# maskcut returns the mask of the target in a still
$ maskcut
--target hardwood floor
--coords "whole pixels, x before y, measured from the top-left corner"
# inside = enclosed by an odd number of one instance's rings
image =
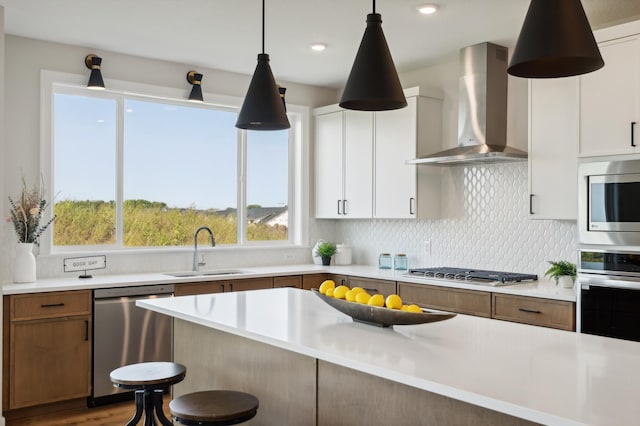
[[[34,425],[43,426],[85,426],[89,425],[94,426],[122,426],[126,424],[133,415],[135,408],[133,401],[129,402],[124,402],[100,407],[79,409],[75,409],[51,415],[33,417],[21,419],[7,420],[7,426],[30,426]],[[164,413],[169,417],[168,407],[169,397],[165,395],[164,402]],[[143,425],[143,419],[138,424]]]

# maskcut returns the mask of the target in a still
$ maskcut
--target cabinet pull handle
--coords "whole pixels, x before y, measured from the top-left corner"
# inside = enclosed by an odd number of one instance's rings
[[[409,212],[411,215],[415,214],[414,208],[415,198],[411,197],[409,200]]]
[[[345,215],[349,214],[347,212],[347,200],[343,200],[342,202],[343,208],[343,214]]]
[[[87,320],[85,320],[85,336],[84,340],[87,341],[89,341],[89,321]]]
[[[342,215],[341,208],[341,200],[338,200],[337,203],[337,213],[338,215]]]
[[[41,308],[60,307],[65,306],[65,303],[56,303],[54,304],[41,304]]]
[[[229,283],[229,291],[231,292],[235,291],[233,289],[233,283]]]
[[[365,290],[372,293],[379,293],[379,290],[375,288],[369,288],[363,287],[363,290]]]
[[[530,194],[529,197],[529,214],[531,215],[535,214],[533,210],[533,200],[534,194]]]
[[[225,285],[223,284],[221,284],[221,289],[224,294],[225,291]]]
[[[631,123],[631,145],[632,147],[636,147],[635,141],[634,138],[634,128],[636,124],[636,122],[634,121],[632,122]]]
[[[519,308],[519,311],[529,313],[539,314],[542,313],[541,311],[537,310],[528,309],[524,308]]]

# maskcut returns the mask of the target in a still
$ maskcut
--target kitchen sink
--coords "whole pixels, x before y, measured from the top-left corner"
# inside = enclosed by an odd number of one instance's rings
[[[232,269],[227,270],[214,270],[192,271],[184,271],[164,273],[162,274],[174,277],[186,277],[209,276],[220,276],[241,274],[247,271]]]

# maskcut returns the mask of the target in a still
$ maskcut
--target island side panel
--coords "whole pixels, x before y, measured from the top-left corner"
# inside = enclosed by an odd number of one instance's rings
[[[287,424],[303,426],[308,425],[316,425],[316,359],[182,320],[174,319],[174,361],[187,366],[186,380],[174,386],[174,397],[197,391],[219,389],[242,391],[255,395],[259,401],[258,415],[246,424],[254,426]]]
[[[318,365],[318,426],[337,426],[341,425],[358,426],[385,425],[403,426],[428,425],[518,426],[536,425],[528,421],[436,394],[319,360]]]

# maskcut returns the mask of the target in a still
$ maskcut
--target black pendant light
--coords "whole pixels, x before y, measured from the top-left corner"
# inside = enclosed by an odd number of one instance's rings
[[[202,80],[203,76],[202,74],[195,71],[189,71],[186,77],[188,82],[192,85],[192,89],[188,98],[189,101],[198,102],[204,102],[203,97],[201,85]]]
[[[101,90],[105,89],[104,82],[101,73],[101,64],[102,58],[99,57],[93,54],[90,54],[85,57],[85,66],[91,70],[90,77],[87,86],[90,89]]]
[[[339,105],[347,109],[369,111],[378,111],[399,109],[407,106],[406,99],[381,26],[382,22],[381,15],[375,12],[375,0],[373,0],[373,13],[367,15],[367,26],[357,53]]]
[[[269,55],[264,53],[265,49],[265,0],[262,0],[262,53],[257,56],[258,62],[248,89],[247,94],[242,105],[236,124],[237,128],[252,130],[281,130],[290,128],[290,124],[287,117],[284,104],[272,73],[269,63]]]
[[[532,0],[515,47],[508,71],[511,75],[528,78],[552,78],[573,76],[588,73],[602,68],[604,63],[580,0]]]

